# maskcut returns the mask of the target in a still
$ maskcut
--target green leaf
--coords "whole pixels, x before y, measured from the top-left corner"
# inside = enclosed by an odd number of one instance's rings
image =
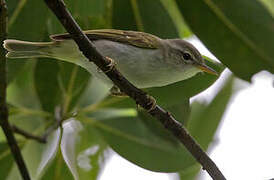
[[[79,1],[71,0],[67,0],[66,3],[66,4],[68,8],[72,13],[74,17],[82,17],[80,18],[91,16],[99,16],[103,14],[104,14],[105,7],[107,2],[107,0],[83,0]]]
[[[82,124],[78,121],[74,119],[68,119],[63,125],[63,134],[61,142],[61,149],[63,157],[75,180],[76,179],[96,179],[101,169],[101,166],[104,160],[104,152],[106,148],[106,144],[100,142],[94,133],[94,131],[89,131],[89,127],[84,129]]]
[[[200,172],[200,165],[198,164],[194,164],[196,165],[190,166],[190,167],[178,172],[178,173],[180,180],[188,180],[199,179],[197,178],[198,174],[199,170]]]
[[[0,170],[1,176],[2,179],[6,179],[10,172],[12,168],[13,164],[14,161],[8,145],[6,142],[1,142],[0,145],[0,162],[1,166]]]
[[[192,172],[194,173],[198,172],[196,167],[194,171],[188,172],[192,167],[196,166],[196,162],[186,149],[161,126],[155,119],[140,111],[139,111],[138,116],[114,118],[97,119],[93,116],[89,115],[86,121],[94,121],[93,124],[99,132],[115,151],[128,160],[142,167],[153,171],[170,172],[183,171],[188,177],[192,177]],[[229,79],[224,87],[219,92],[212,102],[207,106],[205,105],[201,106],[193,105],[192,113],[187,123],[190,134],[194,136],[204,149],[206,149],[211,141],[228,103],[232,93],[232,79]],[[188,112],[183,112],[182,107],[187,108],[187,102],[180,105],[168,107],[172,113],[174,113],[176,118],[181,121],[185,119],[184,115]]]
[[[158,36],[162,38],[174,38],[179,36],[176,27],[169,14],[159,0],[150,1],[144,0],[114,0],[113,4],[112,26],[116,29],[144,31]],[[153,11],[150,9],[153,8]],[[154,15],[157,14],[157,16]]]
[[[259,0],[269,11],[272,15],[273,18],[274,16],[274,1],[268,0]]]
[[[63,107],[65,111],[69,111],[73,109],[78,103],[79,99],[81,98],[82,94],[87,87],[89,80],[91,76],[87,71],[79,66],[69,63],[65,63],[58,61],[59,66],[60,68],[59,77],[58,77],[60,84],[61,90],[63,94]]]
[[[41,178],[41,180],[57,179],[60,180],[74,180],[74,179],[65,163],[61,154],[60,151],[59,152],[54,160],[50,165],[45,173]]]
[[[40,100],[41,105],[44,110],[50,112],[54,112],[56,106],[61,104],[61,98],[62,93],[61,93],[59,85],[58,80],[59,67],[57,62],[51,59],[45,58],[39,58],[35,67],[35,71],[34,75],[35,81],[35,89]]]
[[[33,75],[34,63],[30,61],[22,68],[22,71],[18,72],[17,76],[9,85],[7,91],[8,91],[7,96],[7,102],[12,105],[18,107],[22,107],[34,109],[39,109],[40,105],[34,89],[34,79]]]
[[[183,146],[177,143],[177,144],[166,139],[160,138],[150,131],[144,123],[139,118],[130,116],[117,118],[112,118],[97,120],[96,118],[84,117],[82,115],[81,120],[86,122],[90,121],[96,131],[98,131],[105,140],[111,147],[114,150],[118,153],[123,157],[137,165],[146,169],[154,171],[167,172],[175,172],[185,168],[191,165],[187,162],[192,162],[192,156],[187,152]]]
[[[41,160],[37,169],[36,177],[35,180],[43,176],[41,175],[45,172],[49,165],[53,160],[55,158],[59,148],[59,145],[61,137],[61,131],[59,127],[58,129],[53,132],[52,133],[47,139],[47,142],[44,148],[43,147],[43,152],[41,156]]]
[[[179,33],[181,38],[184,38],[189,37],[193,34],[188,27],[185,22],[181,14],[175,1],[176,0],[160,0],[166,10],[169,14],[175,25]]]
[[[262,4],[255,0],[229,0],[184,0],[186,1],[177,0],[177,3],[181,11],[181,12],[189,26],[195,34],[217,58],[239,77],[249,81],[254,74],[262,70],[267,70],[273,73],[274,71],[274,59],[272,58],[274,55],[273,47],[274,37],[274,28],[273,30],[274,22],[273,18],[269,13],[262,5]]]
[[[22,1],[17,1],[16,6],[14,1],[7,1],[8,8],[11,2],[11,7],[17,6],[13,10],[12,8],[12,12],[9,12],[10,16],[9,15],[8,30],[8,38],[12,38],[16,39],[32,41],[38,41],[42,40],[45,34],[46,30],[46,26],[45,26],[48,14],[48,9],[43,1],[31,0],[20,0]],[[8,76],[8,83],[14,78],[24,65],[27,60],[17,60],[19,61],[7,60]]]
[[[112,8],[112,28],[116,29],[129,30],[137,30],[137,26],[133,12],[133,8],[132,8],[130,0],[116,0],[111,3],[113,3]]]
[[[62,105],[64,112],[70,111],[77,103],[83,92],[87,86],[88,82],[89,82],[90,74],[80,67],[69,63],[61,62],[51,59],[41,58],[38,62],[35,69],[35,85],[38,97],[40,98],[41,106],[42,104],[43,109],[49,112],[54,112],[56,107]]]
[[[155,121],[155,118],[154,118],[142,109],[138,109],[138,116],[140,120],[144,123],[149,130],[150,132],[154,133],[154,135],[178,145],[181,142],[178,142],[174,135],[164,128],[162,124],[158,121]],[[176,120],[183,124],[185,124],[188,120],[190,114],[190,110],[189,99],[182,99],[180,103],[178,104],[164,108],[174,116]]]
[[[67,0],[66,3],[67,7],[74,18],[83,30],[94,29],[98,29],[111,28],[109,23],[110,19],[111,18],[107,15],[111,13],[110,8],[108,8],[109,0],[83,0],[79,1],[71,0]],[[47,25],[48,33],[51,34],[55,34],[62,33],[66,32],[66,31],[61,24],[52,12],[49,16]]]
[[[87,87],[83,93],[82,92],[81,98],[80,98],[78,103],[79,107],[83,107],[87,109],[91,108],[93,109],[95,105],[96,104],[103,100],[109,93],[109,89],[102,81],[97,78],[91,78],[89,83],[88,83]]]
[[[63,126],[63,133],[61,143],[61,150],[63,158],[67,165],[75,180],[77,180],[79,179],[79,175],[77,169],[77,159],[75,151],[75,149],[77,145],[77,139],[79,142],[79,132],[83,130],[83,127],[80,122],[70,119],[65,121],[62,126]]]

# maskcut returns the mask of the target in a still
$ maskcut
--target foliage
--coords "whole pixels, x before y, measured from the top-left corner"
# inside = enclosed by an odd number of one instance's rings
[[[33,179],[96,179],[109,155],[109,147],[125,158],[141,167],[154,171],[167,172],[179,172],[181,179],[192,179],[199,172],[200,167],[182,145],[157,122],[137,107],[130,98],[119,98],[110,96],[104,86],[83,69],[76,65],[45,58],[31,60],[26,59],[8,60],[8,102],[10,106],[10,121],[25,130],[37,135],[42,135],[48,127],[52,126],[58,118],[65,120],[62,127],[57,129],[50,135],[47,144],[41,144],[37,142],[18,137],[23,154]],[[273,18],[268,10],[273,10],[273,5],[265,0],[261,2],[253,0],[232,1],[218,0],[156,0],[152,1],[142,0],[83,0],[79,1],[65,0],[67,5],[72,14],[83,29],[92,29],[109,28],[137,30],[151,33],[163,38],[184,38],[195,34],[219,60],[239,78],[249,80],[257,72],[263,70],[274,72],[273,49]],[[163,87],[144,90],[156,98],[158,103],[170,111],[180,122],[184,123],[190,132],[205,150],[209,147],[229,101],[233,93],[233,77],[229,78],[213,100],[209,104],[198,102],[189,103],[189,99],[211,86],[219,77],[207,74],[199,74],[192,78]],[[43,1],[33,0],[9,0],[7,3],[9,12],[8,37],[24,40],[37,41],[49,40],[49,34],[65,32],[52,13],[48,10]],[[1,177],[7,179],[18,179],[19,175],[11,156],[10,152],[2,134],[0,134],[0,166]],[[221,74],[224,69],[224,65],[207,58],[206,63]]]

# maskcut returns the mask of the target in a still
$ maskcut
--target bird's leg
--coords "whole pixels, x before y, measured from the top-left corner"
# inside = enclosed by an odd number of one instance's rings
[[[120,90],[117,86],[114,85],[110,90],[111,95],[114,96],[124,97],[128,95],[126,94]]]

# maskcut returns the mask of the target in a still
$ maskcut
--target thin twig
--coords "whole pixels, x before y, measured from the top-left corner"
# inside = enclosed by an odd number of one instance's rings
[[[43,136],[34,135],[22,129],[17,127],[18,126],[12,125],[11,128],[13,131],[13,132],[21,135],[28,139],[32,139],[37,141],[41,143],[45,143],[47,142],[45,137]]]
[[[60,107],[57,107],[55,110],[55,121],[52,125],[48,127],[42,136],[35,135],[28,132],[14,125],[11,125],[11,127],[12,131],[23,136],[28,139],[32,139],[37,141],[41,143],[47,143],[47,140],[51,133],[59,127],[61,127],[63,119],[62,118],[62,111]]]
[[[47,140],[48,136],[55,130],[59,127],[61,128],[62,127],[62,123],[64,119],[63,117],[62,119],[62,112],[63,112],[61,108],[60,107],[56,107],[55,110],[55,121],[53,125],[52,125],[47,129],[42,137]]]
[[[30,180],[29,172],[28,171],[24,161],[19,147],[17,143],[8,120],[8,110],[6,102],[6,89],[7,85],[6,78],[6,60],[5,56],[6,52],[2,46],[0,48],[0,124],[6,137],[8,143],[10,147],[10,149],[15,160],[22,177],[25,180]],[[7,12],[7,7],[5,1],[6,0],[0,0],[0,43],[2,44],[6,37]]]
[[[65,28],[71,35],[74,40],[77,44],[79,48],[85,56],[90,61],[94,62],[113,82],[121,91],[125,93],[133,99],[141,106],[145,109],[153,116],[161,122],[165,128],[172,132],[184,145],[187,149],[196,159],[209,174],[213,179],[218,180],[224,180],[225,178],[221,172],[215,164],[207,155],[189,134],[185,128],[170,115],[171,114],[164,110],[160,106],[156,105],[156,107],[151,110],[151,104],[153,104],[152,98],[145,93],[141,90],[137,88],[126,79],[122,75],[115,67],[110,69],[108,65],[110,64],[110,60],[101,55],[96,49],[94,45],[82,31],[66,8],[63,0],[44,0],[48,6],[54,13]]]

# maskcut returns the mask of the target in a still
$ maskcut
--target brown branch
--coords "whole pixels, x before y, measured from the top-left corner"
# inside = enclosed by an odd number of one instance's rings
[[[7,85],[6,78],[6,60],[5,56],[6,52],[2,46],[0,48],[0,124],[6,137],[8,143],[10,147],[10,149],[15,160],[22,177],[25,180],[30,180],[30,178],[29,174],[18,145],[15,138],[10,125],[8,121],[8,110],[6,102],[6,89]],[[7,7],[5,1],[6,0],[1,0],[0,3],[0,43],[2,44],[6,37],[7,12]]]
[[[44,0],[48,6],[54,13],[65,28],[71,35],[74,40],[77,44],[79,48],[85,56],[90,61],[94,62],[113,82],[121,91],[125,93],[133,99],[141,106],[145,109],[153,116],[161,122],[165,128],[172,132],[184,145],[187,149],[210,175],[213,179],[220,180],[224,180],[225,178],[221,172],[215,164],[188,133],[186,129],[178,122],[171,116],[171,114],[161,108],[160,106],[156,105],[156,107],[151,110],[151,106],[153,103],[153,99],[144,92],[137,88],[126,79],[122,75],[118,70],[114,67],[110,69],[109,64],[110,64],[110,60],[101,55],[93,44],[82,31],[66,8],[63,0]]]

